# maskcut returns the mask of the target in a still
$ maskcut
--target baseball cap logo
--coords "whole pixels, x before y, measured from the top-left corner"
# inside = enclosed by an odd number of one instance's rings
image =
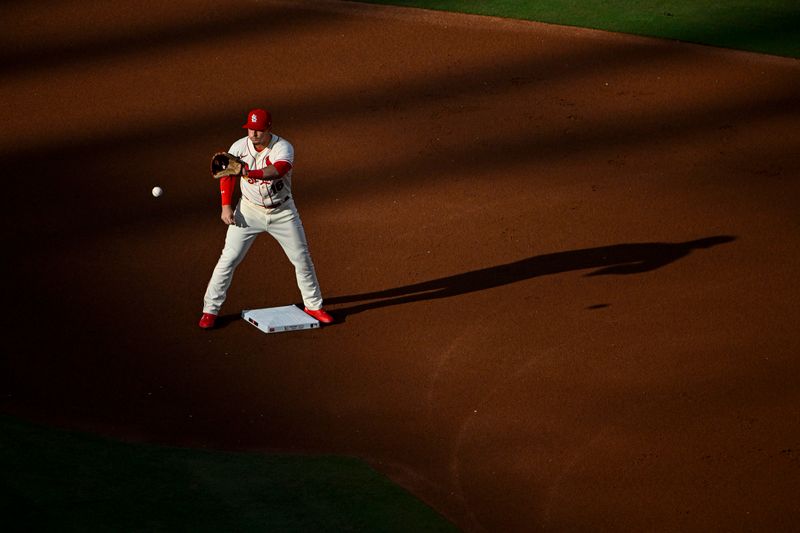
[[[257,108],[249,110],[244,128],[262,131],[270,128],[272,120],[270,112],[264,109]]]

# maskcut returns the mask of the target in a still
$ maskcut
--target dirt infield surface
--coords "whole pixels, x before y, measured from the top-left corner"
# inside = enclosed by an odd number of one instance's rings
[[[101,2],[52,1],[43,10],[12,1],[5,15],[21,22],[1,32],[3,127],[0,144],[10,191],[3,237],[6,254],[2,412],[142,441],[220,448],[336,453],[362,456],[468,531],[581,530],[786,530],[800,521],[800,333],[800,216],[800,61],[523,22],[335,2],[207,1],[173,4],[122,0],[109,13]],[[298,151],[293,184],[328,307],[339,323],[321,330],[265,335],[238,319],[239,310],[300,302],[291,267],[274,241],[262,236],[237,272],[218,330],[197,329],[203,292],[224,240],[216,184],[208,176],[209,157],[239,137],[245,110],[261,104],[274,111],[274,131],[292,141]],[[167,191],[159,200],[149,196],[154,184]],[[221,19],[238,30],[219,30]]]

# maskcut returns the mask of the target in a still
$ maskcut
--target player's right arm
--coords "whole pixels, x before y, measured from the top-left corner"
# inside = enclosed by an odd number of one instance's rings
[[[226,205],[223,205],[221,209],[221,220],[227,225],[233,225],[235,222],[234,210],[230,204]]]
[[[228,176],[220,178],[219,183],[222,205],[220,219],[227,225],[233,225],[235,222],[234,210],[232,206],[233,191],[235,187],[236,177],[232,176]],[[239,157],[242,142],[247,139],[246,137],[237,141],[229,148],[228,152]]]

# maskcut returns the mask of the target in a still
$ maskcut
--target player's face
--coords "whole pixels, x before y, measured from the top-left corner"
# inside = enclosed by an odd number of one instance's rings
[[[258,130],[248,129],[248,135],[253,144],[258,145],[264,145],[268,138],[269,134],[268,130]]]

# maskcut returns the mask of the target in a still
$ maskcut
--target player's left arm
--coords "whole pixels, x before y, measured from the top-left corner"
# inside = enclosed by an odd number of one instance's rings
[[[247,177],[256,179],[271,180],[275,180],[280,178],[287,174],[292,168],[294,159],[294,153],[292,145],[283,139],[275,145],[269,159],[274,162],[262,169],[254,170],[247,170]]]
[[[271,164],[261,169],[255,170],[245,170],[245,177],[256,179],[269,180],[275,180],[282,177],[292,169],[292,164],[286,161],[277,161],[273,164]]]

